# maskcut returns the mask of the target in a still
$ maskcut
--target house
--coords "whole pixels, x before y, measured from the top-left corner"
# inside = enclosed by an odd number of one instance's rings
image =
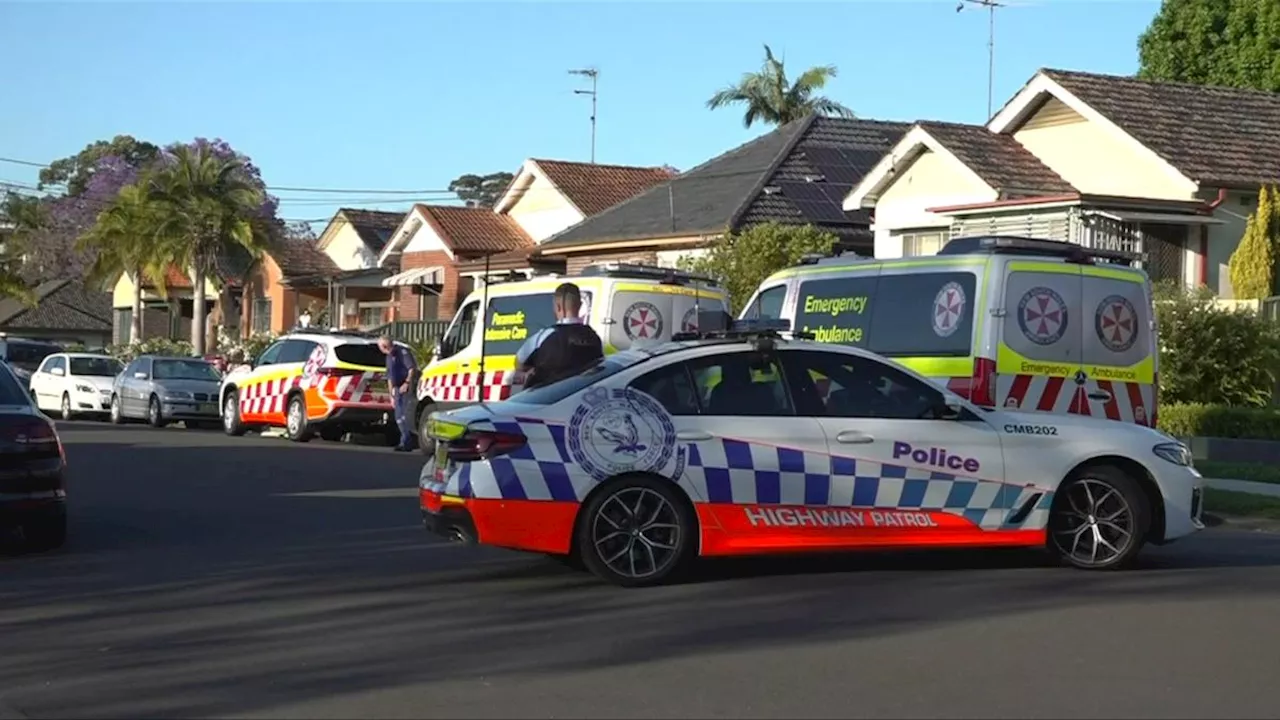
[[[1151,278],[1207,286],[1223,297],[1232,298],[1227,264],[1243,233],[1245,220],[1255,207],[1260,184],[1280,183],[1280,94],[1048,69],[1042,69],[984,126],[931,122],[916,123],[844,199],[845,210],[874,211],[875,256],[932,255],[951,237],[984,233],[1028,234],[1137,252]]]
[[[539,245],[533,258],[543,261],[563,260],[570,274],[593,262],[616,260],[673,265],[681,256],[694,253],[718,236],[770,220],[788,224],[813,224],[838,236],[843,247],[870,253],[872,245],[869,214],[864,211],[845,212],[840,204],[851,188],[898,141],[909,126],[903,123],[811,116],[783,126],[643,192],[553,236]]]
[[[0,333],[11,335],[52,341],[63,345],[80,344],[90,348],[104,347],[112,342],[112,314],[110,293],[90,286],[81,281],[65,279],[45,282],[32,289],[37,304],[29,306],[14,298],[0,299]]]
[[[445,319],[452,317],[458,302],[486,272],[518,272],[529,276],[536,267],[563,271],[563,260],[538,261],[530,257],[540,242],[671,178],[673,172],[664,168],[593,164],[531,158],[526,161],[494,208],[417,205],[392,236],[381,259],[385,267],[396,267],[399,271],[384,283],[401,289],[398,320]]]
[[[195,291],[191,273],[174,265],[167,268],[161,285],[145,274],[140,278],[142,306],[141,336],[143,340],[157,337],[187,339],[191,338],[191,324],[194,314]],[[253,264],[253,260],[246,251],[236,250],[227,253],[216,260],[212,278],[207,278],[203,289],[206,302],[206,311],[215,318],[230,317],[233,324],[240,314],[238,300],[246,272]],[[111,293],[113,343],[128,343],[132,323],[135,283],[135,279],[125,272],[117,280]],[[230,312],[223,313],[219,306],[221,301],[230,305]]]

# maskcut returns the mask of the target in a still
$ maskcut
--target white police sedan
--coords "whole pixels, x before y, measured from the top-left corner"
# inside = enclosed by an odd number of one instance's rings
[[[1126,566],[1147,542],[1163,544],[1201,529],[1202,481],[1185,446],[1155,429],[1103,419],[981,409],[893,362],[853,347],[781,339],[774,328],[737,322],[730,331],[613,355],[580,375],[497,402],[434,414],[429,425],[438,447],[420,479],[420,502],[427,528],[456,540],[551,554],[579,561],[602,578],[623,586],[655,585],[685,567],[692,557],[884,548],[959,547],[1044,547],[1078,568],[1109,569]]]

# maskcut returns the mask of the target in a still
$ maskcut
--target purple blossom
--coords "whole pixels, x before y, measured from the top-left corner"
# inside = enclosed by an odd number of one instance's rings
[[[161,162],[171,162],[174,156],[174,151],[179,147],[185,146],[197,152],[207,152],[218,158],[226,160],[235,159],[241,162],[251,182],[263,192],[263,202],[258,214],[262,219],[276,220],[279,206],[279,199],[267,192],[260,170],[247,155],[237,152],[223,139],[197,138],[187,143],[174,143],[165,147],[161,155]]]

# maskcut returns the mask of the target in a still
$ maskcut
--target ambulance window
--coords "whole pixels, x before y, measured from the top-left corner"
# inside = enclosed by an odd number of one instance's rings
[[[876,353],[892,357],[943,357],[948,356],[965,357],[971,354],[973,334],[976,276],[971,272],[927,272],[906,274],[881,274],[871,305],[870,341],[867,347]]]
[[[469,345],[473,336],[474,324],[479,306],[479,301],[471,301],[466,304],[459,313],[456,320],[441,341],[440,358],[451,357]]]
[[[673,316],[679,316],[680,320],[679,326],[670,332],[692,332],[698,330],[698,313],[724,312],[725,308],[721,299],[717,297],[701,297],[696,299],[689,296],[680,295],[673,298]]]
[[[1144,285],[1135,273],[1135,283],[1118,279],[1091,276],[1086,273],[1082,278],[1082,305],[1083,363],[1087,366],[1101,366],[1113,368],[1126,368],[1144,361],[1151,352],[1150,310]]]
[[[787,285],[779,285],[765,290],[759,293],[743,315],[743,319],[768,319],[775,320],[781,318],[787,290]]]
[[[629,348],[634,344],[641,346],[649,346],[670,338],[672,333],[673,295],[656,292],[630,291],[618,291],[613,294],[610,317],[614,321],[609,326],[607,342],[619,350]]]
[[[1093,318],[1081,318],[1081,276],[1077,273],[1013,271],[1006,280],[1003,327],[1001,342],[1015,354],[1028,360],[1077,366],[1081,361],[1082,322],[1091,324]],[[1040,374],[1049,372],[1055,368],[1040,366],[1026,371]],[[1073,372],[1065,368],[1058,368],[1062,372]]]
[[[484,325],[486,355],[515,355],[528,338],[542,329],[553,326],[556,322],[552,291],[490,298]]]
[[[870,332],[870,310],[875,302],[877,277],[844,277],[803,281],[800,285],[797,296],[795,329],[813,333],[817,342],[865,346]]]

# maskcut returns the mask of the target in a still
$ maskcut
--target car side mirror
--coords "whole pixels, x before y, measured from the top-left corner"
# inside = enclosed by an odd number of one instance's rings
[[[65,376],[65,371],[61,368],[54,368],[50,370],[50,373],[56,376]]]
[[[142,380],[148,379],[148,374],[144,372],[134,372],[134,378]]]

